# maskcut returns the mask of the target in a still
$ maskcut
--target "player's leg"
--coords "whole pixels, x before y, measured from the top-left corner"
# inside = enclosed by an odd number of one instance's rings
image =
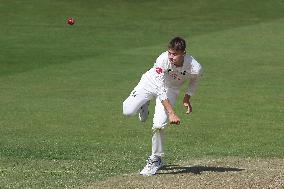
[[[164,107],[159,99],[157,97],[156,101],[155,112],[153,120],[153,124],[152,131],[153,129],[152,142],[152,156],[157,156],[161,157],[164,156],[164,140],[165,138],[164,133],[165,131],[164,130],[167,124],[168,120],[168,115]],[[178,95],[178,92],[169,90],[167,94],[167,95],[172,106],[174,106]]]
[[[146,92],[141,89],[134,89],[129,96],[123,103],[123,114],[127,116],[132,116],[136,114],[140,111],[142,105],[146,104],[150,99],[150,97]]]
[[[157,97],[156,101],[155,112],[153,120],[153,124],[152,131],[153,129],[152,144],[152,156],[163,156],[164,154],[164,147],[163,149],[164,143],[164,129],[166,126],[168,122],[168,115],[164,107],[159,99]],[[169,90],[167,94],[167,95],[172,106],[174,106],[178,95],[178,91],[173,91]]]
[[[146,120],[145,117],[148,116],[148,111],[149,99],[150,101],[153,97],[153,94],[148,86],[149,81],[144,77],[142,76],[140,81],[138,84],[130,94],[128,98],[123,102],[123,114],[127,116],[132,116],[136,114],[137,113],[139,113],[139,118],[141,121],[145,121]],[[145,120],[141,120],[142,117]]]
[[[141,122],[145,122],[147,120],[149,113],[148,107],[150,103],[150,101],[148,101],[142,105],[140,109],[139,111],[138,109],[138,117]]]
[[[156,102],[155,111],[152,130],[153,130],[152,141],[152,153],[150,157],[148,158],[147,163],[143,170],[139,174],[146,175],[154,175],[161,168],[162,164],[162,156],[164,156],[164,129],[167,124],[167,121],[168,117],[165,109],[160,100],[157,97]],[[174,106],[178,93],[177,92],[169,91],[167,95],[172,105]]]
[[[142,175],[146,175],[148,176],[156,174],[156,173],[162,166],[162,156],[164,156],[164,129],[166,125],[167,117],[167,115],[160,101],[157,98],[156,102],[154,119],[153,120],[153,125],[152,129],[153,133],[152,138],[152,152],[150,156],[148,157],[146,165],[140,173]]]

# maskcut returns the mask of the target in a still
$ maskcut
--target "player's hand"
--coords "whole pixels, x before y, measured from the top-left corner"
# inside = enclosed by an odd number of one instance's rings
[[[170,124],[174,124],[179,125],[180,123],[180,118],[174,113],[170,113],[169,116],[169,120]]]
[[[183,104],[186,109],[187,109],[186,114],[190,114],[192,111],[192,107],[189,100],[190,100],[190,95],[186,94],[185,95],[183,99]]]
[[[186,114],[190,114],[192,111],[192,107],[190,103],[184,102],[184,104],[183,104],[186,108],[187,109]]]

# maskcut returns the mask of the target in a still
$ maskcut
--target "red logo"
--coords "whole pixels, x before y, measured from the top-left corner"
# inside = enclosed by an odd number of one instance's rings
[[[159,67],[157,67],[156,70],[157,73],[160,74],[163,72],[163,69]]]

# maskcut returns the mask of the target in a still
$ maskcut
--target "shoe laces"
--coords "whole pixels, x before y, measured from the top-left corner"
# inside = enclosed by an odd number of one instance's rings
[[[156,163],[160,162],[160,159],[158,158],[155,160],[154,160],[150,157],[148,157],[147,161],[147,165],[150,166],[154,165]]]

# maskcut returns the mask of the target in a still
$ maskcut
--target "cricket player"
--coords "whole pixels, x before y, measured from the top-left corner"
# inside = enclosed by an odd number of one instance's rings
[[[167,123],[179,125],[181,121],[174,111],[173,107],[175,103],[181,87],[183,83],[188,82],[188,87],[184,94],[183,103],[187,110],[186,113],[188,114],[192,112],[192,107],[190,103],[190,98],[194,93],[198,84],[198,81],[201,75],[201,65],[190,55],[186,53],[186,43],[184,39],[180,37],[175,37],[169,42],[167,51],[162,53],[156,60],[152,68],[142,75],[140,82],[138,84],[123,103],[123,114],[127,116],[132,116],[138,114],[139,119],[141,122],[145,122],[149,113],[148,108],[150,100],[155,99],[156,102],[152,128],[153,132],[152,139],[152,154],[148,157],[146,166],[144,168],[139,174],[147,176],[154,175],[162,166],[162,158],[164,155],[164,130],[166,127]]]

